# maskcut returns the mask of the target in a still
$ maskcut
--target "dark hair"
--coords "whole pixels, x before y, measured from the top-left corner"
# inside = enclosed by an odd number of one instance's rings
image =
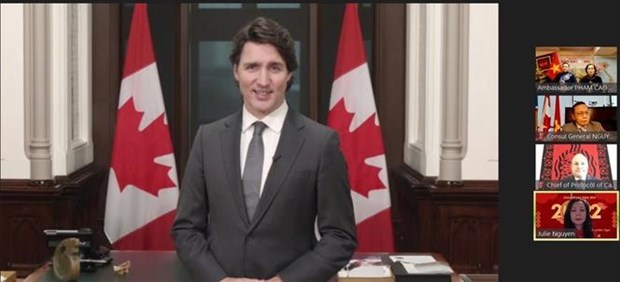
[[[595,64],[592,64],[590,63],[586,65],[584,71],[585,69],[586,75],[587,78],[588,76],[587,70],[589,66],[593,66],[594,68],[594,72],[595,70],[594,75],[598,74],[597,73],[597,68]]]
[[[587,201],[583,199],[577,198],[572,198],[569,202],[564,213],[564,228],[569,229],[575,229],[575,226],[571,219],[570,212],[573,205],[577,202],[583,202],[586,212],[586,216],[585,220],[583,224],[583,233],[585,238],[593,238],[592,224],[589,211],[590,207]]]
[[[575,108],[580,105],[584,105],[589,108],[589,107],[586,103],[582,101],[579,101],[577,102],[572,106],[571,111],[574,115],[575,111]]]
[[[234,66],[239,64],[241,54],[245,43],[250,42],[261,44],[269,44],[275,47],[285,62],[288,73],[294,72],[298,66],[294,45],[294,41],[287,29],[281,26],[279,23],[272,19],[264,17],[258,17],[239,30],[239,31],[234,37],[232,42],[233,44],[232,51],[229,57],[230,61]],[[288,91],[292,85],[294,80],[292,75],[288,82],[286,90]]]

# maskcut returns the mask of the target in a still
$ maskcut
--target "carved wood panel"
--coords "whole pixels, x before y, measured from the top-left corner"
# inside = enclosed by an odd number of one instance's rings
[[[51,257],[52,251],[47,247],[43,229],[75,229],[85,227],[91,227],[97,233],[101,233],[97,219],[93,215],[99,214],[101,208],[98,204],[103,180],[106,172],[89,167],[69,177],[57,178],[54,186],[39,186],[33,185],[26,180],[2,180],[0,187],[0,269],[17,270],[17,277],[25,277]],[[95,245],[102,244],[95,236]]]
[[[468,270],[464,273],[478,272],[479,264],[472,264],[471,262],[479,261],[479,253],[482,246],[480,240],[480,238],[483,232],[480,222],[477,218],[468,216],[456,216],[448,218],[449,226],[449,251],[449,260],[452,266],[464,270]]]
[[[50,255],[46,246],[43,230],[48,228],[52,228],[53,224],[52,214],[48,212],[46,206],[35,206],[26,211],[21,207],[13,206],[16,211],[8,211],[7,238],[8,242],[14,242],[6,245],[9,258],[7,258],[6,267],[19,271],[27,271],[38,266],[42,262]]]
[[[400,180],[395,188],[400,205],[398,211],[403,221],[403,236],[412,243],[405,245],[406,249],[399,249],[399,251],[414,252],[439,252],[444,256],[456,271],[463,273],[497,273],[499,269],[498,247],[499,239],[497,181],[465,181],[465,187],[453,188],[437,188],[433,184],[405,167],[400,174]]]

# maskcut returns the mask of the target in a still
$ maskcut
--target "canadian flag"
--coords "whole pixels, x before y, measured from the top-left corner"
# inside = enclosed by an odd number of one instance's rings
[[[330,101],[330,107],[326,125],[338,131],[341,142],[341,147],[348,166],[349,179],[354,207],[358,239],[358,251],[362,252],[383,251],[389,252],[394,250],[391,219],[391,208],[387,168],[381,131],[375,105],[369,71],[366,59],[357,11],[357,4],[346,4],[346,8],[341,31]]]
[[[561,125],[560,100],[560,96],[556,95],[555,98],[555,102],[554,121],[554,125],[553,127],[555,132],[557,132],[561,131]]]
[[[114,249],[127,250],[173,250],[174,246],[169,233],[175,214],[179,190],[174,156],[157,68],[153,50],[147,13],[146,4],[135,4],[131,25],[120,92],[108,185],[104,226],[104,230]]]
[[[543,118],[540,126],[540,130],[539,131],[544,133],[545,134],[548,132],[551,127],[551,122],[550,105],[550,99],[549,95],[545,95],[544,97],[543,104],[543,111],[542,109]]]

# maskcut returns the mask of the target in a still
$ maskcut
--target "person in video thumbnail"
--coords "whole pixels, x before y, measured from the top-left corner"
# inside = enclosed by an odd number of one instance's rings
[[[576,198],[572,198],[569,202],[564,213],[564,229],[574,229],[576,233],[576,238],[593,238],[592,224],[590,215],[589,211],[590,207],[587,201],[582,199]]]
[[[583,102],[579,101],[572,106],[571,115],[573,121],[568,123],[564,124],[561,129],[564,132],[604,132],[606,131],[599,122],[593,121],[590,120],[591,114],[590,110],[587,104]]]
[[[601,83],[602,83],[602,81],[601,77],[597,75],[597,69],[595,65],[593,64],[589,64],[585,66],[586,76],[582,77],[579,82],[580,84]]]
[[[572,72],[569,71],[570,67],[570,66],[567,62],[563,62],[562,65],[562,72],[557,75],[554,82],[562,84],[567,83],[575,83],[577,82],[575,76]]]
[[[573,182],[598,181],[599,179],[593,176],[588,174],[589,165],[587,157],[582,153],[576,153],[571,160],[571,175],[566,177],[561,180],[564,182]]]

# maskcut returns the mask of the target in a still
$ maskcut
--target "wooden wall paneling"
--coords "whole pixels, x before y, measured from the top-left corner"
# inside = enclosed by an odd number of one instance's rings
[[[497,247],[499,242],[498,205],[497,181],[465,181],[465,187],[455,188],[437,188],[432,180],[422,177],[403,164],[399,174],[401,184],[396,187],[403,221],[403,225],[407,227],[406,240],[414,241],[406,246],[414,248],[403,251],[424,252],[439,252],[448,260],[455,270],[464,273],[497,273],[499,264]]]
[[[50,204],[42,203],[34,203],[27,206],[19,204],[7,205],[11,209],[4,215],[6,224],[7,240],[3,249],[7,251],[6,266],[8,269],[12,269],[18,272],[18,276],[24,276],[37,267],[42,260],[48,255],[48,250],[44,242],[43,230],[49,228],[53,228],[53,218]]]
[[[48,186],[32,186],[28,180],[11,180],[3,179],[0,184],[0,250],[0,268],[5,269],[11,269],[17,271],[18,277],[22,277],[26,275],[40,263],[49,254],[44,242],[43,229],[54,228],[54,216],[53,207],[54,203],[50,200],[59,195],[58,187]]]
[[[106,240],[101,231],[105,214],[105,201],[107,193],[107,175],[110,163],[113,136],[115,128],[116,113],[120,88],[121,70],[120,54],[121,38],[121,4],[108,4],[98,3],[92,5],[92,38],[93,42],[92,51],[93,76],[92,89],[93,119],[94,163],[97,168],[106,170],[101,182],[93,184],[96,189],[96,213],[96,240]]]
[[[376,104],[384,140],[384,145],[389,178],[390,188],[395,246],[397,250],[408,247],[408,243],[403,232],[407,232],[407,227],[402,226],[401,214],[399,210],[396,190],[398,169],[403,161],[404,139],[405,70],[406,44],[406,3],[392,3],[390,4],[376,4],[375,9],[374,54],[375,62],[373,66],[374,70],[374,89]]]
[[[51,257],[52,253],[47,247],[43,229],[75,229],[85,227],[98,228],[92,225],[95,218],[92,214],[97,214],[97,206],[92,204],[96,198],[98,183],[102,182],[103,176],[106,175],[104,170],[95,170],[95,166],[91,165],[78,171],[67,177],[57,177],[52,186],[38,186],[27,180],[12,180],[2,179],[0,187],[0,251],[0,268],[17,270],[18,277],[24,277]]]

